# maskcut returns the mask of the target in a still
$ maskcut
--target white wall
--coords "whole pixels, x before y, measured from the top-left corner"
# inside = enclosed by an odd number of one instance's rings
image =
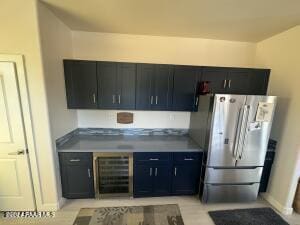
[[[38,9],[41,44],[42,55],[48,103],[52,138],[54,140],[69,132],[77,127],[77,117],[76,110],[69,110],[67,109],[63,64],[63,59],[68,58],[72,58],[72,45],[71,30],[54,15],[43,3],[39,2]]]
[[[258,43],[257,46],[256,58],[258,67],[259,66],[272,68],[270,79],[268,94],[279,96],[279,99],[273,124],[271,137],[278,141],[278,146],[276,152],[275,162],[273,166],[271,178],[268,190],[267,199],[280,210],[287,213],[291,211],[292,202],[294,197],[296,185],[300,175],[300,59],[299,55],[300,51],[300,25],[289,30]]]
[[[72,31],[73,41],[73,45],[74,57],[80,59],[102,60],[115,61],[139,62],[150,63],[200,65],[249,67],[253,66],[255,53],[255,44],[253,43],[228,41],[193,38],[167,37],[155,36],[135,35],[85,32],[81,31]]]
[[[151,63],[174,64],[197,65],[231,66],[242,67],[252,67],[254,62],[255,50],[255,44],[244,42],[238,42],[192,38],[167,37],[103,33],[99,33],[76,31],[72,31],[73,43],[73,57],[79,59],[136,62]],[[135,123],[131,125],[119,125],[115,123],[115,119],[116,111],[100,111],[78,110],[78,121],[79,127],[128,127],[151,128],[187,128],[189,125],[189,113],[171,112],[157,112],[135,111]]]
[[[1,29],[0,42],[0,52],[4,54],[20,54],[24,55],[30,102],[32,120],[34,132],[34,139],[35,149],[29,149],[35,194],[38,210],[53,210],[57,208],[57,190],[51,137],[45,83],[41,57],[39,35],[37,20],[37,2],[34,0],[21,1],[17,0],[1,0],[0,15],[0,25]],[[35,150],[36,160],[31,156]]]
[[[175,128],[188,129],[189,125],[190,117],[190,112],[172,112],[150,111],[125,111],[128,112],[132,112],[134,115],[134,123],[130,124],[119,124],[116,122],[117,118],[117,112],[121,112],[123,111],[109,110],[78,110],[78,126],[84,128],[100,128],[161,128]]]
[[[50,122],[52,146],[53,152],[54,163],[56,170],[56,181],[58,198],[61,198],[61,187],[58,156],[56,150],[55,140],[69,132],[77,128],[77,115],[76,110],[68,110],[67,108],[63,64],[63,58],[72,58],[72,47],[71,32],[69,28],[64,24],[42,3],[38,1],[38,16],[40,32],[41,46],[42,58],[48,103],[48,110]],[[47,177],[41,177],[41,179],[46,181]]]

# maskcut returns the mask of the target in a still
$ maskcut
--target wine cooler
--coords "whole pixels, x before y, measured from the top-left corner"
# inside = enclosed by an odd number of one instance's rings
[[[96,198],[114,197],[127,196],[132,196],[133,190],[133,160],[132,153],[99,153],[95,152],[97,153],[93,153],[94,173],[94,178],[95,194]]]

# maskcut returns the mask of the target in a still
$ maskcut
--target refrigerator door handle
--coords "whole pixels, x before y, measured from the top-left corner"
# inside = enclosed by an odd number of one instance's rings
[[[240,137],[241,124],[243,117],[242,108],[239,110],[236,129],[235,134],[233,149],[233,157],[236,158],[237,156],[238,149]]]
[[[250,105],[245,105],[244,108],[243,114],[246,114],[245,119],[246,117],[245,121],[243,117],[243,123],[241,127],[242,130],[243,128],[243,138],[241,143],[242,143],[241,151],[239,152],[238,159],[240,159],[241,161],[243,154],[244,150],[247,137],[248,131],[247,132],[248,126],[248,122],[250,109]]]

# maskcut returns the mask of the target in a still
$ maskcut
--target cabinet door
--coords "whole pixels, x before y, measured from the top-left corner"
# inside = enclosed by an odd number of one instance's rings
[[[153,188],[153,196],[163,196],[170,195],[171,191],[171,164],[168,164],[164,165],[155,165],[153,168],[154,175]]]
[[[266,154],[265,163],[264,161],[264,166],[262,174],[260,183],[259,192],[266,192],[268,184],[270,174],[271,174],[272,165],[274,160],[275,154],[276,153],[272,151],[268,151]]]
[[[130,63],[118,63],[118,67],[117,86],[117,97],[116,101],[118,105],[117,108],[122,109],[135,109],[135,92],[136,72],[136,64]]]
[[[97,64],[98,96],[98,107],[101,109],[115,109],[119,106],[118,101],[117,90],[117,76],[118,70],[117,63],[111,62],[98,62]]]
[[[156,110],[166,110],[171,109],[172,98],[173,78],[172,67],[168,65],[156,65],[155,68],[154,82],[153,95],[152,100],[151,109]]]
[[[193,111],[195,110],[196,102],[196,88],[198,80],[198,69],[197,67],[189,66],[175,66],[174,71],[173,97],[173,102],[172,109],[176,111]]]
[[[151,108],[151,101],[153,104],[153,93],[152,95],[153,89],[153,79],[155,72],[155,68],[153,64],[138,64],[137,67],[136,91],[136,109],[139,110],[150,110]]]
[[[96,66],[96,62],[87,61],[71,60],[64,60],[64,65],[65,81],[67,98],[67,102],[68,108],[81,109],[90,109],[97,108],[97,81]]]
[[[92,159],[92,155],[87,155],[83,153],[75,155],[72,158],[72,153],[61,153],[60,156],[60,162],[61,176],[63,197],[72,199],[79,198],[94,198],[93,170]]]
[[[137,197],[152,196],[153,190],[153,169],[151,165],[143,164],[137,164],[139,165],[134,165],[134,196]]]
[[[270,71],[269,69],[252,69],[251,72],[249,86],[249,94],[256,95],[266,95],[267,93],[268,83],[269,79]]]
[[[230,69],[228,73],[227,84],[227,92],[225,93],[232,94],[251,94],[249,91],[249,85],[251,73],[249,69]]]
[[[190,195],[197,194],[199,186],[200,172],[200,163],[198,164],[184,164],[174,165],[173,171],[172,190],[172,194],[185,195]]]
[[[202,76],[201,81],[208,81],[210,82],[209,85],[211,92],[212,93],[222,93],[220,94],[226,93],[227,81],[226,81],[228,73],[228,72],[225,68],[211,67],[204,67],[202,71]]]

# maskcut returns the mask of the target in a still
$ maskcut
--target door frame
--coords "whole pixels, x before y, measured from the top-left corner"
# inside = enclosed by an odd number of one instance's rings
[[[35,142],[33,132],[33,128],[31,110],[29,96],[29,91],[28,93],[26,74],[25,63],[23,55],[7,54],[0,54],[0,62],[14,62],[15,66],[19,90],[20,99],[22,114],[24,125],[25,133],[25,137],[27,144],[29,159],[29,165],[32,185],[34,196],[35,210],[42,208],[42,199],[41,190],[38,167]]]

